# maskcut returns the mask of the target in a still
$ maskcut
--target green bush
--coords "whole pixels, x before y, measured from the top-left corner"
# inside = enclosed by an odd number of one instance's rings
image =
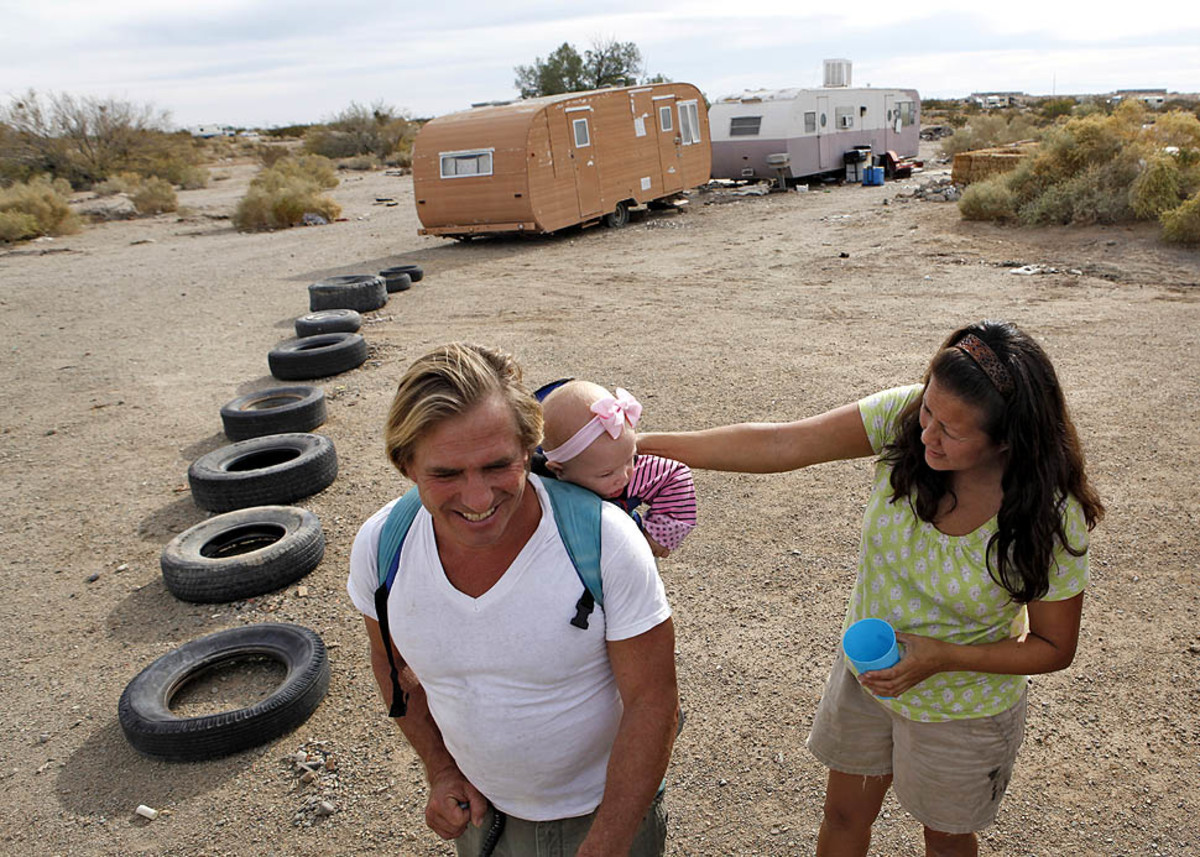
[[[1163,237],[1167,242],[1189,246],[1200,246],[1200,193],[1198,193],[1171,211],[1162,212],[1159,219],[1163,229]]]
[[[37,237],[41,234],[37,218],[33,215],[17,211],[10,211],[0,210],[0,242],[10,243]]]
[[[378,169],[383,165],[376,155],[358,155],[353,157],[343,159],[338,162],[337,169],[357,171],[369,171]]]
[[[1007,182],[1007,176],[1000,175],[989,179],[969,185],[964,192],[959,202],[959,208],[964,219],[978,221],[1008,221],[1016,219],[1016,202],[1015,197]]]
[[[369,108],[352,102],[351,106],[325,124],[312,126],[304,134],[304,148],[306,152],[334,159],[350,158],[361,155],[372,155],[381,160],[386,160],[398,154],[409,153],[419,124],[387,105],[378,102]]]
[[[61,235],[79,231],[79,218],[69,205],[66,196],[70,189],[63,181],[52,181],[44,177],[38,177],[27,182],[17,183],[8,188],[0,189],[0,239],[7,241],[23,240],[44,235]]]
[[[1166,155],[1160,155],[1152,158],[1130,187],[1130,199],[1132,208],[1136,216],[1141,219],[1156,219],[1164,212],[1177,208],[1181,200],[1180,193],[1180,170],[1176,159]]]
[[[123,172],[112,176],[92,187],[92,191],[100,196],[110,196],[123,193],[132,194],[140,188],[142,181],[141,177],[135,173]]]
[[[979,114],[970,117],[965,126],[957,130],[954,136],[945,138],[942,144],[942,153],[950,157],[962,152],[983,149],[1038,137],[1040,133],[1038,126],[1025,114],[1018,114],[1009,116],[996,114]]]
[[[139,213],[148,216],[178,210],[177,194],[171,183],[158,177],[152,177],[143,181],[140,187],[132,193],[131,200]]]
[[[310,155],[299,158],[282,158],[272,167],[264,169],[252,181],[247,193],[239,203],[233,219],[235,227],[243,231],[286,228],[301,224],[305,214],[318,215],[331,222],[341,215],[341,207],[320,191],[336,186],[338,182],[332,162],[323,157]]]

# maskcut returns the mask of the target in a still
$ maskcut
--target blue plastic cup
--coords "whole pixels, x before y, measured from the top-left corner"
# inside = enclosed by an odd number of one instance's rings
[[[888,622],[875,618],[868,618],[854,622],[843,634],[843,650],[858,674],[870,671],[886,669],[899,662],[900,656],[894,629]]]

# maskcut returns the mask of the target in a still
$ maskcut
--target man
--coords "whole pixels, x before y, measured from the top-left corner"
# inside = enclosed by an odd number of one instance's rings
[[[417,486],[421,506],[404,539],[386,610],[391,641],[384,641],[376,609],[380,535],[395,500],[366,521],[353,544],[348,592],[366,621],[373,670],[387,704],[393,705],[394,686],[386,644],[399,671],[405,714],[394,718],[424,765],[430,789],[425,821],[441,838],[456,839],[459,857],[476,856],[498,810],[508,816],[494,855],[662,855],[666,825],[658,792],[674,740],[677,704],[671,612],[648,545],[632,520],[613,504],[602,503],[600,522],[603,600],[583,629],[570,622],[583,588],[564,544],[544,487],[528,466],[542,434],[541,408],[522,383],[520,369],[509,355],[478,346],[451,343],[414,362],[402,378],[388,418],[386,444],[390,461]]]

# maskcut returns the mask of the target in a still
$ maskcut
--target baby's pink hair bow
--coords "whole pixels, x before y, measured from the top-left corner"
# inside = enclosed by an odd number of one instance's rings
[[[614,440],[621,437],[626,420],[631,427],[635,427],[642,412],[642,407],[638,401],[624,389],[617,387],[615,396],[605,396],[599,399],[590,406],[590,410],[595,416],[582,426],[572,437],[557,448],[543,450],[547,460],[551,462],[564,462],[577,456],[606,431]]]

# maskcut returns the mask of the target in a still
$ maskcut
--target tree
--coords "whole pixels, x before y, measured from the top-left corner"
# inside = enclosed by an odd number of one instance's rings
[[[528,98],[601,88],[607,86],[624,86],[636,84],[643,71],[643,60],[639,49],[634,42],[620,42],[611,39],[596,42],[581,56],[573,46],[565,42],[544,60],[538,57],[531,66],[515,66],[515,84],[522,98]]]
[[[102,180],[126,168],[150,174],[139,168],[162,160],[180,148],[167,132],[170,115],[149,105],[140,105],[108,98],[74,97],[68,94],[51,94],[44,98],[32,89],[23,95],[11,98],[9,105],[0,112],[0,120],[9,128],[2,138],[3,149],[0,153],[6,172],[45,173],[67,179],[76,188]]]

